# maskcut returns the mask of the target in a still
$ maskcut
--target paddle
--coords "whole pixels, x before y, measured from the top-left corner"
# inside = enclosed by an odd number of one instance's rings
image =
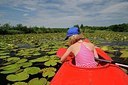
[[[108,60],[103,59],[95,58],[95,60],[103,62],[110,63],[120,66],[128,68],[128,65],[122,64],[112,60],[109,56],[108,58],[108,55],[100,49],[98,48],[97,47],[98,54],[100,54],[101,56],[101,53],[103,57],[104,56],[103,58],[106,58]],[[60,59],[62,55],[63,57],[64,52],[65,53],[67,49],[65,48],[59,48],[56,54]],[[70,60],[74,57],[73,56],[71,53],[67,58],[66,60]]]
[[[119,66],[128,68],[128,65],[122,64],[115,61],[107,60],[96,58],[95,59],[95,60],[108,63],[111,63]]]

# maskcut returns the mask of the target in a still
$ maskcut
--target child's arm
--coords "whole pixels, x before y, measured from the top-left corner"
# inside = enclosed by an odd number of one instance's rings
[[[65,53],[61,58],[60,61],[63,63],[68,56],[71,52],[71,47],[69,47]]]

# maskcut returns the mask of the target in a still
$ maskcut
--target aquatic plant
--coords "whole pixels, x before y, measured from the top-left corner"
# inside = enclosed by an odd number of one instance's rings
[[[43,72],[42,75],[44,77],[48,77],[49,78],[54,76],[55,74],[56,68],[50,67],[48,68],[44,68],[39,72]]]
[[[29,78],[29,76],[24,70],[23,72],[16,74],[11,74],[6,77],[7,80],[12,81],[21,81],[25,80]]]

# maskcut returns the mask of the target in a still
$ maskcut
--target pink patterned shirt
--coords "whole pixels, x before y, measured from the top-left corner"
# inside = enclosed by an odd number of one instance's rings
[[[94,59],[94,53],[89,49],[82,43],[81,44],[80,49],[78,53],[75,58],[76,66],[84,68],[92,68],[97,67],[97,63],[98,64]]]

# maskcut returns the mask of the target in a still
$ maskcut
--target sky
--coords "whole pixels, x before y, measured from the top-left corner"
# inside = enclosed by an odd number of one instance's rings
[[[65,27],[67,28],[77,24],[79,25],[83,24],[85,26],[109,26],[115,24],[117,24],[128,23],[128,0],[0,0],[0,24],[8,23],[12,25],[21,24],[28,26],[35,26],[54,27]]]

